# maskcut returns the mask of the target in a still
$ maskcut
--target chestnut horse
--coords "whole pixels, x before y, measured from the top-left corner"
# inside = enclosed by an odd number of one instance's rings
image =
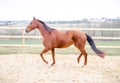
[[[73,44],[74,44],[74,46],[78,48],[81,53],[78,57],[77,60],[78,64],[80,61],[80,59],[83,54],[84,56],[84,65],[88,64],[87,63],[87,54],[85,48],[86,40],[87,40],[94,52],[99,56],[103,58],[104,58],[105,54],[103,52],[96,48],[96,47],[93,40],[92,39],[89,35],[83,32],[74,30],[60,31],[59,31],[55,29],[51,28],[44,23],[44,22],[39,20],[34,17],[33,18],[33,19],[31,23],[27,26],[26,31],[27,33],[37,28],[40,32],[43,38],[44,49],[43,50],[40,54],[41,57],[43,61],[47,64],[49,63],[44,59],[43,54],[49,51],[50,50],[51,50],[53,63],[51,65],[52,67],[55,63],[55,48],[64,48],[68,47]]]

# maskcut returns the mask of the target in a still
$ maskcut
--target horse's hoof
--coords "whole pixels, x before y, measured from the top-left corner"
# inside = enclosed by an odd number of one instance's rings
[[[51,64],[52,67],[54,64]]]
[[[88,65],[86,64],[88,63],[84,63],[84,66]]]
[[[45,61],[46,64],[48,64],[48,61]]]
[[[80,62],[81,61],[77,61],[78,65]]]
[[[55,63],[54,63],[52,64],[50,65],[53,66],[54,66]]]

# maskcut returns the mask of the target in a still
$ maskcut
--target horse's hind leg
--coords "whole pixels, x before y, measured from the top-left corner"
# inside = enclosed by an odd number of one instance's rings
[[[81,51],[80,49],[81,53],[78,57],[77,60],[78,64],[79,64],[81,56],[84,55],[84,65],[88,64],[87,63],[87,54],[85,50]]]
[[[83,53],[84,57],[85,61],[84,59],[84,65],[88,64],[87,63],[87,54],[85,50],[84,51]]]
[[[80,50],[81,54],[78,56],[77,61],[79,64],[81,56],[84,55],[84,65],[88,64],[87,63],[87,54],[84,48],[85,47],[85,43],[80,44],[79,42],[75,42],[74,45]]]
[[[78,64],[79,64],[81,56],[82,56],[82,52],[78,57],[77,60]]]

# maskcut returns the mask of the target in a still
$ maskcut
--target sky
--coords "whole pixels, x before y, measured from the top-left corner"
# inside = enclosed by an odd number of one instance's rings
[[[79,20],[85,18],[100,18],[104,17],[109,18],[113,18],[120,17],[120,0],[0,0],[0,20],[32,20],[33,16],[41,20],[49,21],[62,20]]]

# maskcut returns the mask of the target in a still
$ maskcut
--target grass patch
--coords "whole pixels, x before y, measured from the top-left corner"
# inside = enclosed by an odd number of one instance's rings
[[[43,47],[24,47],[24,51],[22,48],[23,47],[0,47],[1,51],[0,49],[0,54],[16,54],[27,53],[34,54],[38,54],[42,51]],[[63,55],[68,54],[79,54],[79,51],[74,47],[72,46],[68,48],[56,49],[55,52],[57,54],[65,54]],[[103,46],[120,46],[120,42],[118,41],[100,41],[96,40],[95,43],[98,47],[99,45]],[[120,48],[115,49],[111,48],[100,48],[107,53],[105,54],[108,55],[119,55],[120,53]],[[0,40],[0,44],[22,44],[22,40],[18,39],[19,40],[14,40],[10,39],[12,40]],[[31,44],[29,45],[36,44],[40,45],[42,44],[42,40],[40,39],[33,39],[35,40],[31,39],[26,39],[25,42],[25,44]],[[88,55],[95,55],[95,54],[91,48],[86,48],[86,52],[87,50]],[[51,54],[51,52],[48,52],[48,54]]]

